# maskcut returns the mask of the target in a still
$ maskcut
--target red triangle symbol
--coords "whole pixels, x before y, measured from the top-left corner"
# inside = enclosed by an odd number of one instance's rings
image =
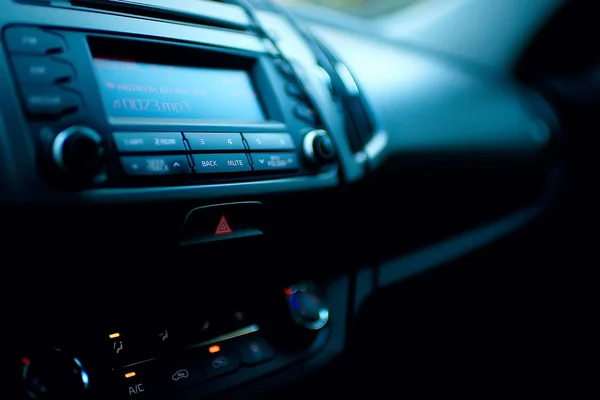
[[[227,235],[233,233],[233,232],[227,221],[225,217],[225,215],[222,215],[219,222],[216,230],[214,234],[216,236],[223,235]]]

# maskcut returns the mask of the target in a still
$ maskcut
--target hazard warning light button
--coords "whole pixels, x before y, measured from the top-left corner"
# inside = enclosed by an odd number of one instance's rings
[[[225,214],[223,214],[220,219],[214,234],[215,236],[226,235],[232,234],[233,232],[226,218]]]
[[[180,245],[191,245],[217,241],[263,235],[265,223],[262,208],[262,204],[258,202],[241,202],[235,203],[206,206],[193,209],[187,215],[184,221],[180,236]]]

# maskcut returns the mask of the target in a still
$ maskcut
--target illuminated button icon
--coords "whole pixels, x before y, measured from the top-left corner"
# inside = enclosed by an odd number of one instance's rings
[[[164,342],[169,338],[168,330],[166,328],[164,331],[159,333],[158,335],[163,343]]]
[[[119,354],[123,349],[123,342],[120,340],[115,340],[113,343],[113,349],[115,353],[115,354]]]
[[[253,365],[268,361],[274,357],[274,351],[265,340],[261,337],[256,337],[251,340],[243,342],[238,349],[242,362],[246,365]]]
[[[148,171],[159,172],[168,172],[170,167],[166,164],[164,159],[160,158],[155,158],[146,160],[147,165],[146,166],[146,167]]]
[[[190,375],[189,371],[185,369],[183,369],[176,371],[172,376],[172,380],[174,381],[178,381],[181,379],[188,379]]]
[[[216,369],[222,368],[227,366],[229,365],[229,361],[227,357],[223,356],[221,356],[212,360],[212,367]]]
[[[233,232],[225,216],[226,215],[222,215],[220,219],[214,234],[216,236],[232,234]]]
[[[220,352],[209,355],[200,362],[205,375],[207,378],[211,378],[220,375],[226,374],[234,371],[238,369],[240,365],[240,361],[236,353],[229,351],[222,348]]]

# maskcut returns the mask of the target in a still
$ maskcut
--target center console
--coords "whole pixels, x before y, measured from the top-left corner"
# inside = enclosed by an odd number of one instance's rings
[[[343,346],[347,302],[346,283],[268,280],[258,289],[236,291],[217,298],[195,298],[197,273],[201,287],[211,286],[211,273],[239,267],[249,276],[268,251],[278,269],[301,275],[313,249],[298,252],[293,231],[296,219],[320,219],[329,206],[320,201],[322,209],[301,206],[302,196],[293,196],[294,213],[288,210],[292,193],[339,188],[343,182],[358,181],[382,154],[384,139],[349,71],[282,11],[268,2],[157,1],[7,1],[0,20],[0,203],[16,204],[40,225],[36,234],[48,238],[37,245],[36,253],[61,264],[47,280],[31,281],[30,289],[41,283],[49,305],[71,289],[60,275],[68,266],[83,265],[83,278],[111,268],[111,272],[92,279],[107,291],[84,284],[77,286],[90,291],[88,300],[110,297],[116,306],[68,320],[48,322],[56,329],[40,328],[30,320],[19,328],[14,362],[20,394],[23,399],[112,398],[199,398],[241,390],[246,398],[251,386],[271,375],[299,371],[338,354]],[[133,296],[133,291],[149,286],[150,275],[162,278],[159,292],[183,286],[165,279],[178,279],[183,272],[190,282],[186,304],[175,295],[150,307],[152,316],[141,318],[145,298]],[[43,318],[71,314],[52,307]],[[15,247],[28,242],[14,233]],[[230,286],[221,274],[217,286]],[[79,260],[76,251],[91,255]],[[65,205],[69,212],[54,212]]]
[[[325,348],[331,336],[330,309],[325,293],[311,283],[305,282],[262,296],[255,296],[237,305],[230,304],[213,307],[211,312],[197,312],[188,316],[184,322],[173,317],[155,318],[152,323],[113,320],[112,324],[104,325],[102,329],[78,327],[77,332],[69,332],[61,328],[19,354],[18,364],[23,398],[43,399],[66,398],[157,399],[164,398],[177,399],[200,398],[242,385],[291,367],[313,357]]]

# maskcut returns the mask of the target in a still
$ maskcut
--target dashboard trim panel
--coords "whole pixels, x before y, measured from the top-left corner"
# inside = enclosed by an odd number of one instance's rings
[[[136,202],[143,203],[164,200],[165,195],[174,199],[181,200],[214,199],[237,196],[254,196],[280,192],[288,192],[325,189],[337,186],[340,182],[337,167],[329,171],[315,176],[308,176],[239,183],[213,184],[198,186],[182,186],[164,187],[95,189],[81,192],[76,194],[77,198],[93,204],[112,203],[127,203]],[[53,198],[57,201],[73,201],[72,196],[64,195]]]

